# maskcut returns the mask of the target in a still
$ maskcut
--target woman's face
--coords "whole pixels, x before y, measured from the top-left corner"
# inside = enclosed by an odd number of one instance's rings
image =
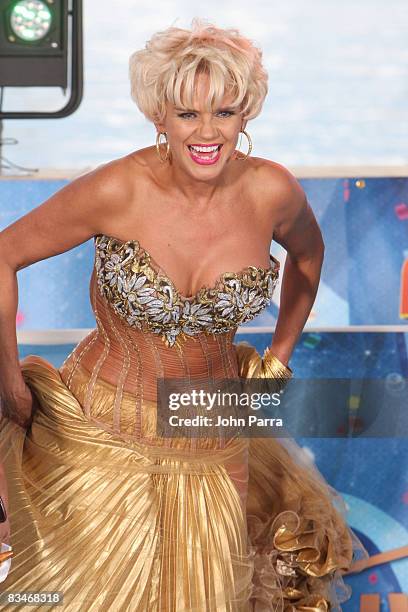
[[[192,109],[181,109],[168,102],[165,120],[162,124],[155,124],[159,132],[166,132],[172,157],[172,163],[196,178],[203,180],[219,175],[235,151],[238,137],[241,130],[246,127],[239,109],[234,109],[229,106],[233,101],[228,95],[224,96],[221,106],[212,112],[204,110],[204,103],[206,99],[208,88],[208,75],[200,74],[197,79]],[[205,150],[200,151],[204,146]]]

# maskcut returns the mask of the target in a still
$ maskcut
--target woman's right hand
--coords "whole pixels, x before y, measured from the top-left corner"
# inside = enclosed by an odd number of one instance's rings
[[[10,525],[8,513],[7,483],[3,465],[0,461],[0,544],[2,545],[0,548],[0,582],[4,581],[8,573],[7,565],[9,568],[11,563],[6,561],[11,558],[13,552],[5,550],[7,548],[3,544],[10,546]]]
[[[38,406],[38,401],[28,385],[22,380],[18,388],[10,389],[0,389],[0,409],[1,415],[11,420],[26,430],[30,426],[34,414]]]

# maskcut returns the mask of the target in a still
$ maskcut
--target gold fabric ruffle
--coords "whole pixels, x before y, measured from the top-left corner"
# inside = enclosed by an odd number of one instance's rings
[[[347,525],[345,503],[335,489],[328,484],[315,465],[309,462],[302,450],[292,438],[251,438],[249,450],[249,467],[248,497],[246,507],[248,532],[254,560],[253,588],[251,601],[255,612],[268,612],[275,610],[286,612],[317,612],[341,610],[340,604],[351,597],[351,589],[341,578],[355,559],[367,559],[369,555],[362,543]],[[236,345],[239,375],[244,378],[270,378],[270,369],[261,367],[263,360],[254,347],[246,342],[241,342]],[[288,379],[294,373],[288,368]]]
[[[350,594],[340,575],[350,565],[354,551],[365,550],[348,527],[340,511],[333,506],[337,496],[312,465],[304,462],[301,450],[292,440],[263,439],[235,440],[227,447],[214,450],[154,446],[124,439],[89,422],[80,403],[63,382],[57,369],[40,357],[30,356],[21,362],[22,375],[39,400],[39,407],[26,431],[4,417],[0,423],[0,459],[4,462],[9,492],[11,541],[14,551],[10,573],[1,588],[6,591],[63,591],[63,610],[134,612],[290,612],[334,610]],[[44,606],[3,605],[3,610],[39,610]],[[103,391],[107,403],[111,401],[109,385]]]

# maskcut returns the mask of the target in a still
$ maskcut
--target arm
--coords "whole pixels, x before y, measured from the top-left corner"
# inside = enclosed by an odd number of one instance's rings
[[[294,176],[284,167],[275,163],[269,163],[262,168],[262,174],[257,185],[258,193],[262,193],[262,201],[269,205],[270,214],[273,221],[275,240],[285,248],[288,254],[285,263],[282,283],[279,316],[271,344],[262,358],[255,348],[245,342],[240,342],[236,347],[239,373],[242,378],[261,378],[276,379],[272,390],[280,390],[284,385],[286,380],[292,376],[292,371],[288,364],[291,355],[313,305],[318,288],[324,253],[324,244],[320,230],[302,188]]]
[[[33,399],[20,371],[16,332],[16,317],[18,297],[17,272],[34,263],[69,250],[86,241],[94,235],[103,232],[103,226],[107,219],[119,214],[123,201],[124,192],[123,179],[114,161],[74,180],[36,208],[0,232],[0,398],[2,415],[9,417],[13,416],[20,425],[26,425],[31,411]]]
[[[287,255],[282,280],[279,315],[270,350],[286,366],[307,320],[315,300],[319,284],[325,248],[321,232],[311,208],[307,201],[304,191],[294,176],[286,168],[280,167],[279,174],[279,180],[274,183],[274,194],[278,193],[278,204],[274,211],[276,218],[274,234],[274,239],[286,249]]]

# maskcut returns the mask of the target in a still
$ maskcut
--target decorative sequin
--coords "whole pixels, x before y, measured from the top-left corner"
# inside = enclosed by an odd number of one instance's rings
[[[249,266],[238,272],[227,272],[219,276],[213,287],[202,287],[193,297],[184,297],[177,290],[170,278],[154,269],[150,255],[137,240],[124,241],[105,235],[95,236],[95,266],[99,291],[116,313],[131,326],[160,335],[168,347],[194,337],[201,333],[212,334],[224,333],[256,317],[272,300],[272,296],[279,278],[279,262],[271,255],[271,266],[267,268]]]

